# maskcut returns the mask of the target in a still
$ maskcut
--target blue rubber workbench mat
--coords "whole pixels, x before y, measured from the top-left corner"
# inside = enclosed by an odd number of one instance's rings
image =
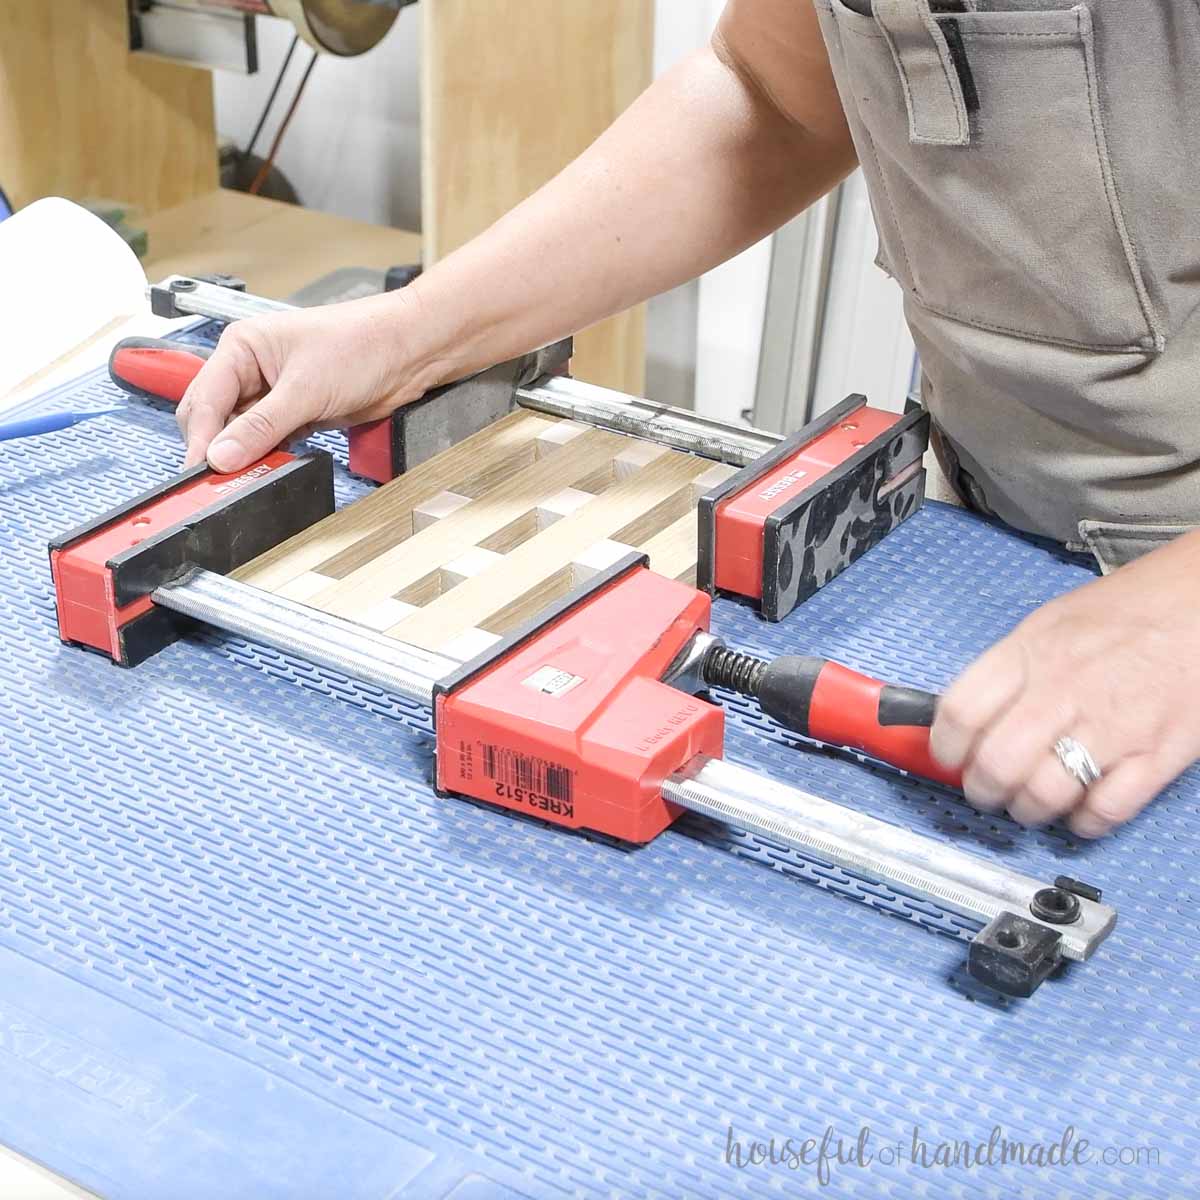
[[[485,1200],[563,1196],[712,1197],[811,1193],[869,1197],[1176,1197],[1200,1194],[1197,778],[1191,774],[1128,828],[1095,845],[976,814],[952,794],[795,743],[746,703],[730,704],[729,756],[791,783],[1047,878],[1064,872],[1100,884],[1121,918],[1094,960],[1046,983],[1031,1001],[999,1001],[964,977],[964,922],[690,816],[646,848],[631,850],[432,792],[430,727],[418,709],[271,652],[211,632],[173,646],[133,672],[57,642],[46,540],[161,480],[177,468],[180,451],[170,412],[127,398],[125,411],[61,434],[0,445],[0,1141],[113,1200],[440,1197]],[[1082,565],[951,509],[931,505],[779,627],[728,601],[717,604],[717,627],[736,645],[762,653],[818,651],[895,680],[936,689],[1036,605],[1089,577]],[[71,407],[108,406],[116,392],[96,376],[72,388]],[[342,502],[364,489],[339,470]],[[1043,1161],[1066,1138],[1068,1164]]]

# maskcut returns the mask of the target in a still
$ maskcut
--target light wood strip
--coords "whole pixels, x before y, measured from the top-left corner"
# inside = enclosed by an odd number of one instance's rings
[[[636,551],[635,547],[608,539],[602,539],[575,556],[571,564],[574,584],[580,585],[600,572],[612,566],[627,555]]]
[[[362,565],[407,537],[411,531],[411,511],[416,505],[438,492],[499,469],[505,469],[554,422],[524,411],[518,410],[360,500],[284,542],[235,572],[233,577],[273,592],[301,574],[317,569],[336,578]]]
[[[403,619],[413,611],[413,606],[392,598],[388,598],[359,615],[357,619],[358,623],[380,632]]]
[[[539,436],[537,440],[537,452],[539,456],[551,452],[559,446],[586,432],[591,427],[585,423],[563,419],[556,422]]]
[[[538,528],[544,528],[565,517],[591,501],[594,497],[592,493],[569,487],[562,489],[538,504],[536,513]]]
[[[471,498],[449,490],[444,490],[424,501],[412,509],[412,529],[414,533],[421,531],[449,516],[471,502]]]
[[[549,574],[515,598],[496,610],[486,618],[485,629],[499,636],[524,622],[533,618],[550,604],[568,594],[575,585],[575,569],[571,564]]]
[[[328,612],[353,618],[356,612],[388,596],[399,596],[407,588],[528,512],[554,487],[569,484],[621,451],[625,441],[618,435],[594,429],[566,444],[558,451],[522,469],[485,496],[465,506],[345,575],[339,582],[311,599],[310,603]],[[459,629],[478,622],[461,622]],[[415,603],[410,595],[401,598]]]
[[[277,589],[275,594],[305,604],[310,598],[331,585],[334,581],[329,577],[316,572],[304,572]]]
[[[503,560],[503,556],[477,546],[471,548],[442,568],[442,590],[446,590],[469,578],[481,573]]]
[[[632,520],[611,535],[613,540],[639,547],[679,518],[689,514],[695,522],[695,510],[690,487],[675,492],[664,497],[656,503],[648,502],[642,511],[637,513]]]
[[[704,460],[672,452],[659,457],[640,472],[619,483],[584,506],[512,550],[500,564],[460,584],[386,632],[392,636],[434,649],[459,630],[474,626],[499,632],[499,613],[510,624],[551,598],[572,576],[571,562],[595,542],[610,537],[647,510],[672,511],[669,504],[675,496],[689,497],[691,481],[709,466]]]
[[[445,643],[442,652],[448,657],[457,659],[461,662],[465,662],[475,657],[492,646],[499,640],[499,636],[477,628],[469,628],[457,634]]]
[[[713,465],[693,482],[693,491],[694,499],[698,501],[704,494],[725,481],[737,472],[739,468],[727,464],[719,463]]]
[[[668,578],[694,584],[696,575],[697,553],[697,521],[695,510],[690,510],[640,545],[640,550],[649,556],[651,570]]]
[[[616,479],[622,480],[636,473],[666,451],[665,447],[647,441],[634,439],[631,443],[614,461],[614,475]]]

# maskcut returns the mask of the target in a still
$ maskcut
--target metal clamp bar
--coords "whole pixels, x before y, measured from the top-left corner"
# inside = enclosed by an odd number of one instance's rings
[[[648,400],[565,377],[547,376],[531,386],[515,389],[514,400],[522,407],[643,438],[720,462],[742,466],[754,461],[783,440],[779,434],[707,418],[687,410],[660,405]],[[148,290],[155,314],[170,317],[193,315],[229,322],[269,313],[292,310],[295,306],[183,276],[171,276]]]
[[[1015,913],[1060,935],[1062,957],[1085,961],[1116,925],[1115,909],[1091,900],[1078,897],[1079,915],[1071,924],[1048,923],[1033,915],[1031,907],[1035,894],[1048,888],[1046,883],[1010,870],[969,853],[775,781],[731,763],[701,756],[664,782],[663,797],[687,809],[786,844],[824,862],[834,864],[913,896],[930,898],[940,906],[986,923],[1005,913]]]
[[[664,781],[661,794],[669,802],[797,849],[815,858],[982,922],[986,926],[972,941],[971,970],[978,978],[1013,995],[1029,995],[1061,959],[1086,960],[1115,927],[1116,911],[1099,902],[1099,893],[1060,878],[1054,887],[961,850],[780,783],[725,761],[700,756]],[[354,623],[205,570],[196,569],[153,592],[154,603],[191,618],[262,643],[426,706],[432,706],[435,683],[459,669],[459,661],[388,637]],[[687,688],[686,664],[677,662],[670,671]]]
[[[434,682],[461,666],[459,661],[388,637],[364,627],[212,572],[196,569],[152,592],[153,602],[185,616],[272,647],[399,696],[431,706]]]
[[[782,435],[704,417],[692,411],[660,405],[648,400],[565,377],[548,377],[534,386],[517,389],[516,399],[523,407],[632,435],[728,464],[743,466],[757,459],[782,441]]]
[[[155,315],[173,319],[183,316],[200,316],[229,323],[269,313],[294,310],[296,306],[185,276],[173,275],[148,288],[147,294]]]

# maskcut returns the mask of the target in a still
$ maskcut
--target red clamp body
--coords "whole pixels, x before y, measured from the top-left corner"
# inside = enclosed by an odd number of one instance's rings
[[[352,427],[347,430],[349,470],[355,474],[378,483],[384,483],[404,473],[402,433],[403,427],[394,414],[382,419]]]
[[[764,617],[780,620],[919,508],[923,499],[924,475],[920,460],[928,443],[928,415],[918,409],[902,414],[870,407],[862,395],[855,394],[702,497],[698,504],[698,586],[758,600]]]
[[[154,605],[150,595],[156,587],[195,566],[226,574],[334,511],[331,459],[321,452],[300,458],[278,450],[237,475],[220,475],[201,465],[49,543],[61,640],[101,650],[122,665],[134,665],[177,638],[175,615]]]
[[[572,828],[582,828],[639,844],[650,840],[674,821],[680,810],[662,799],[662,781],[698,754],[720,757],[723,747],[723,713],[715,706],[660,681],[674,657],[709,621],[710,598],[688,586],[645,570],[643,557],[631,556],[571,598],[438,686],[435,702],[438,789],[472,797]]]

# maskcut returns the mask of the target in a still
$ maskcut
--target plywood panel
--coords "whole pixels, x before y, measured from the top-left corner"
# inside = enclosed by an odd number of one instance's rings
[[[211,73],[128,53],[125,0],[6,0],[0,4],[0,180],[18,207],[49,194],[71,198],[104,197],[129,202],[148,214],[216,188],[218,176]]]
[[[652,80],[653,0],[426,0],[423,4],[423,210],[425,261],[430,264],[471,238],[540,186],[589,145]],[[640,395],[644,389],[644,311],[637,308],[583,333],[576,343],[575,375],[583,379]]]

